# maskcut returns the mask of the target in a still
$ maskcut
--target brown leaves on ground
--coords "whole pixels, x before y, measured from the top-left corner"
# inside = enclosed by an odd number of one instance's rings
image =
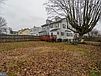
[[[14,43],[13,46],[12,43],[3,44],[6,48],[2,48],[4,51],[1,50],[0,55],[0,71],[8,72],[6,73],[10,76],[90,76],[91,71],[93,70],[98,72],[99,74],[101,71],[101,48],[97,46],[87,45],[70,45],[63,43],[57,43],[39,42],[25,42],[21,43]],[[11,49],[9,50],[7,50],[8,47]],[[12,45],[12,48],[10,47],[11,45]],[[7,51],[4,50],[6,49]],[[1,44],[0,46],[1,47]],[[22,46],[19,46],[20,45]]]

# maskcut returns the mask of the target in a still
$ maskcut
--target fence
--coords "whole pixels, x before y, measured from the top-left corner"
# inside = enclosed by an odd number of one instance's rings
[[[40,39],[40,37],[38,36],[26,35],[0,35],[0,42],[12,42],[25,41],[39,41]]]
[[[97,42],[101,42],[101,37],[84,37],[85,41],[92,41]]]

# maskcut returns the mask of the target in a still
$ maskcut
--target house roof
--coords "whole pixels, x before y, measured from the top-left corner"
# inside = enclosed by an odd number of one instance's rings
[[[64,17],[63,19],[56,21],[55,21],[49,24],[51,24],[58,23],[65,19]]]
[[[40,27],[34,26],[33,28],[42,28]]]
[[[51,24],[59,23],[60,22],[66,18],[62,18],[61,20],[55,21],[49,24],[46,24],[42,25],[42,27],[47,26]]]
[[[52,29],[50,32],[59,30],[59,28],[55,29]]]
[[[40,27],[48,26],[50,24],[45,24]]]
[[[65,30],[65,32],[71,32],[71,30]]]
[[[20,33],[21,33],[27,30],[30,31],[32,31],[28,28],[24,28],[26,29],[22,29],[17,32]]]
[[[45,31],[41,31],[38,33],[47,32]]]

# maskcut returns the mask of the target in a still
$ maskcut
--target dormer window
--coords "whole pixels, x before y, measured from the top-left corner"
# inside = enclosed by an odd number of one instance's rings
[[[63,24],[63,28],[66,28],[66,26],[67,25]]]
[[[57,28],[59,28],[59,23],[58,23],[54,26]]]
[[[53,25],[50,25],[50,28],[53,28]]]

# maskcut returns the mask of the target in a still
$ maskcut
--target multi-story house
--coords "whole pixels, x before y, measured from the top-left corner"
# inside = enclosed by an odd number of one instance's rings
[[[49,24],[53,22],[50,20],[46,20],[46,24],[45,24],[41,26],[42,28],[42,29],[39,33],[40,36],[45,35],[49,35],[50,29],[50,28]]]
[[[56,39],[62,39],[62,40],[66,39],[70,39],[70,40],[74,38],[74,33],[70,30],[66,27],[68,27],[72,29],[72,28],[69,23],[67,23],[65,18],[63,19],[62,19],[58,17],[57,18],[56,16],[55,21],[52,21],[48,20],[50,21],[47,20],[45,25],[42,25],[42,32],[41,30],[40,35],[54,35],[58,38]]]
[[[38,36],[39,36],[39,32],[40,32],[42,28],[40,27],[38,27],[34,26],[31,30],[31,35]]]

